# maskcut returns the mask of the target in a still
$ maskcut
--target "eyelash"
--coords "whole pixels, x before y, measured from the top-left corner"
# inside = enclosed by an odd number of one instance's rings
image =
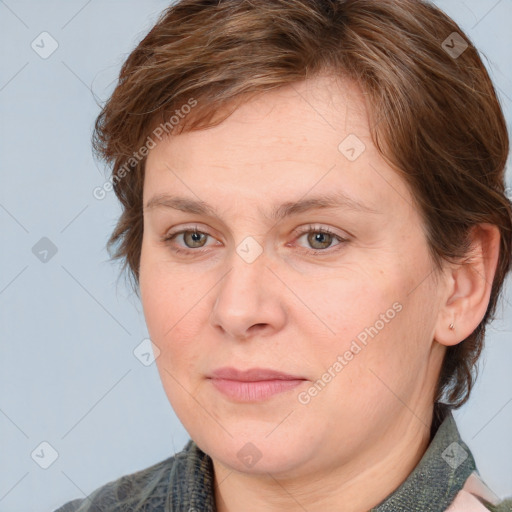
[[[326,234],[331,236],[338,240],[339,243],[325,249],[304,249],[309,253],[315,255],[323,253],[332,253],[331,248],[343,245],[344,242],[348,242],[348,240],[335,233],[328,228],[324,227],[320,228],[313,225],[309,225],[295,234],[297,239],[308,233],[317,233]],[[172,246],[171,241],[179,235],[190,232],[211,236],[209,233],[199,230],[196,225],[173,233],[166,234],[161,240],[165,244],[171,246],[172,251],[178,254],[184,254],[199,253],[206,252],[201,248],[194,249],[190,248],[183,248]]]

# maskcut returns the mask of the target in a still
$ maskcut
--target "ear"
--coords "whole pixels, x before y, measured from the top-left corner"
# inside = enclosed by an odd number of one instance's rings
[[[440,309],[436,326],[434,338],[438,343],[447,346],[456,345],[470,335],[482,321],[488,306],[499,255],[500,245],[500,233],[497,226],[490,224],[480,224],[473,227],[471,233],[471,247],[470,252],[463,262],[457,265],[450,266],[446,272],[447,286]]]

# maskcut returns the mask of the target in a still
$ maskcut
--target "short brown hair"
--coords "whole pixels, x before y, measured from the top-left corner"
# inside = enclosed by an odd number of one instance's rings
[[[155,126],[167,123],[172,113],[178,121],[173,127],[173,134],[217,125],[250,96],[328,72],[352,79],[367,97],[372,139],[382,155],[407,181],[423,219],[426,236],[434,262],[438,268],[443,260],[465,261],[471,227],[481,222],[498,225],[501,236],[499,260],[486,315],[475,331],[462,342],[447,349],[435,398],[437,416],[448,407],[460,407],[468,399],[476,374],[475,365],[482,350],[486,325],[493,317],[501,288],[511,264],[512,206],[505,193],[504,178],[509,140],[505,121],[494,87],[477,51],[455,22],[434,6],[422,0],[198,0],[181,0],[164,11],[154,27],[127,58],[120,72],[119,83],[97,118],[93,142],[96,153],[112,166],[111,182],[124,210],[107,245],[129,270],[137,293],[143,226],[142,200],[145,158],[133,152],[148,145]],[[192,97],[195,105],[187,115],[179,115]]]

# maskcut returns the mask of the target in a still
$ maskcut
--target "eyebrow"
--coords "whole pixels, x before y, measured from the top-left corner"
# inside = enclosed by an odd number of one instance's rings
[[[332,193],[301,199],[297,201],[289,201],[273,207],[267,217],[272,220],[277,221],[289,216],[295,215],[317,209],[332,209],[343,208],[360,212],[376,214],[380,212],[352,198],[341,192],[332,192]],[[214,217],[220,217],[218,212],[214,207],[203,201],[190,198],[166,194],[159,194],[152,197],[146,204],[145,209],[166,208],[174,209],[193,214],[204,215]]]

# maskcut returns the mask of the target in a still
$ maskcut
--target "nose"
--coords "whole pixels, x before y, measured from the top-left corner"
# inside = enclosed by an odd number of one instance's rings
[[[286,310],[283,302],[284,286],[269,267],[269,260],[264,252],[253,261],[249,263],[235,252],[230,261],[231,267],[221,280],[218,286],[214,288],[216,295],[210,317],[210,321],[214,328],[222,330],[225,335],[238,340],[247,339],[253,336],[267,336],[282,329],[286,321]]]

